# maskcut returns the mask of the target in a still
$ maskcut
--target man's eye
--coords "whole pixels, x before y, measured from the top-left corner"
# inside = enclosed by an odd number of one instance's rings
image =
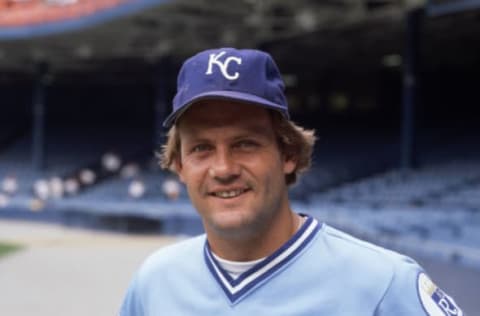
[[[245,140],[238,142],[236,145],[237,148],[248,149],[252,149],[257,147],[259,145],[255,142],[250,140]]]
[[[191,152],[195,153],[196,152],[203,152],[207,151],[211,149],[211,146],[206,144],[200,144],[195,146],[194,146],[191,151]]]

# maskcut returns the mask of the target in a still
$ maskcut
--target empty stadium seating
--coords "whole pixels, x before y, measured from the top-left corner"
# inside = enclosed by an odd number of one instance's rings
[[[330,189],[312,194],[308,203],[309,211],[327,222],[380,244],[399,250],[427,255],[444,260],[451,260],[474,267],[480,267],[480,161],[466,159],[430,165],[414,170],[393,170],[355,181],[348,182]]]

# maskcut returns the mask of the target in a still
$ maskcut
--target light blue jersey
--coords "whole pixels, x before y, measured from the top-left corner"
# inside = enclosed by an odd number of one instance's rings
[[[217,315],[266,316],[270,315],[387,316],[464,316],[452,299],[432,283],[419,265],[410,258],[360,240],[319,222],[315,218],[308,217],[298,232],[277,251],[234,279],[221,267],[211,253],[205,235],[190,239],[159,250],[147,259],[135,276],[128,290],[120,312],[120,316],[199,315]]]

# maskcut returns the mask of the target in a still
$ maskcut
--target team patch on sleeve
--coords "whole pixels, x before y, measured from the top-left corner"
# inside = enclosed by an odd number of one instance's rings
[[[464,316],[462,310],[458,307],[453,299],[436,286],[426,274],[422,272],[418,275],[417,287],[421,303],[429,316]]]

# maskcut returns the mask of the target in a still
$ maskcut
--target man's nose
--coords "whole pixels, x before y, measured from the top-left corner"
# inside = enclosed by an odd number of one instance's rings
[[[215,159],[213,160],[209,170],[209,175],[219,181],[224,182],[228,182],[233,180],[237,178],[240,174],[240,169],[239,165],[236,161],[231,152],[231,151],[226,148],[217,148],[215,155]]]

